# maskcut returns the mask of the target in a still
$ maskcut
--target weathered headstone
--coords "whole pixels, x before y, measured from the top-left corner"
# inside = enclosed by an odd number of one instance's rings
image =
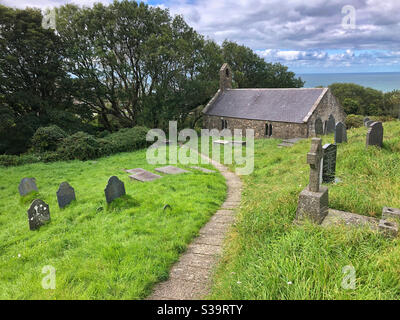
[[[371,118],[365,117],[363,121],[365,127],[366,125],[367,127],[367,122],[371,120],[369,119]]]
[[[323,147],[323,164],[322,177],[322,181],[325,183],[330,183],[334,181],[335,181],[336,166],[337,150],[337,146],[334,144],[325,144]]]
[[[162,173],[167,174],[178,174],[190,172],[188,171],[177,167],[171,166],[166,166],[164,167],[156,168],[155,170]]]
[[[315,122],[315,134],[318,135],[323,135],[324,131],[323,133],[323,123],[320,117],[318,117]]]
[[[50,221],[50,215],[49,206],[43,201],[39,199],[35,199],[32,203],[30,207],[27,212],[28,214],[28,218],[30,230],[35,230],[39,228],[43,225]]]
[[[70,186],[68,182],[62,182],[59,187],[59,188],[57,192],[57,198],[58,204],[60,208],[63,208],[70,204],[73,200],[76,200],[75,192],[73,187]]]
[[[371,120],[368,120],[365,124],[365,125],[368,129],[375,121]]]
[[[334,133],[335,129],[335,117],[334,119],[333,115],[330,115],[327,122],[326,133],[329,134]]]
[[[310,178],[309,185],[300,193],[296,217],[297,220],[302,220],[307,218],[319,224],[322,222],[328,213],[328,205],[329,201],[328,196],[328,187],[320,186],[321,164],[323,156],[323,152],[321,144],[322,140],[319,138],[313,138],[310,152],[307,155],[307,162],[310,166]]]
[[[124,183],[115,176],[112,176],[108,181],[108,183],[104,191],[105,191],[105,195],[107,203],[111,203],[114,200],[126,194]]]
[[[136,174],[145,172],[149,172],[141,168],[135,168],[133,169],[125,169],[124,171],[131,174]]]
[[[382,213],[382,219],[398,219],[400,222],[400,209],[396,208],[384,207]]]
[[[162,176],[155,174],[151,172],[147,171],[144,170],[144,171],[128,176],[132,179],[134,179],[143,182],[147,182],[162,178]]]
[[[371,124],[368,130],[366,141],[366,146],[377,146],[381,148],[383,145],[383,126],[381,122],[373,122],[375,123]]]
[[[207,173],[215,173],[215,171],[213,170],[208,169],[196,166],[191,166],[191,168],[202,171],[202,172]]]
[[[340,143],[347,142],[347,132],[345,124],[341,123],[343,122],[339,122],[336,124],[335,131],[335,142],[336,144]]]
[[[21,196],[24,196],[34,191],[38,192],[38,189],[36,185],[36,179],[34,178],[23,178],[20,183],[18,189]]]

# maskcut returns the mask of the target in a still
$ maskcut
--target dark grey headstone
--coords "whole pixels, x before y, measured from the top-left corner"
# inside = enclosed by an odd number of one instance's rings
[[[158,175],[148,171],[144,170],[144,171],[128,176],[132,179],[134,179],[143,182],[147,182],[162,178],[162,176]]]
[[[381,122],[373,122],[375,123],[371,124],[368,130],[366,142],[366,146],[375,146],[382,147],[383,145],[383,126]]]
[[[336,144],[340,143],[347,142],[347,132],[346,127],[342,122],[338,122],[336,125],[335,130],[335,142]]]
[[[27,212],[28,214],[28,218],[30,230],[35,230],[39,228],[43,225],[50,221],[50,215],[49,206],[43,201],[39,199],[35,199],[32,203],[30,207]]]
[[[315,134],[318,135],[323,135],[324,131],[323,133],[323,123],[321,119],[321,118],[318,117],[315,122]]]
[[[326,129],[326,133],[329,134],[334,133],[335,129],[335,117],[334,119],[333,115],[330,115],[327,122]]]
[[[324,154],[323,156],[323,160],[322,179],[323,183],[330,183],[334,181],[335,181],[336,166],[337,150],[337,146],[333,144],[325,144],[323,147]]]
[[[18,189],[21,196],[24,196],[34,191],[38,192],[38,189],[36,185],[36,179],[34,178],[23,178],[20,183]]]
[[[156,168],[155,170],[162,173],[167,174],[178,174],[190,172],[188,171],[177,167],[171,166],[166,166],[164,167]]]
[[[58,191],[57,192],[57,198],[58,204],[60,208],[63,208],[70,204],[73,200],[76,200],[74,188],[71,187],[68,182],[62,182],[59,187]]]
[[[366,126],[368,125],[366,123],[371,120],[367,117],[365,117],[363,121],[365,127]]]
[[[115,176],[111,176],[109,180],[107,185],[104,191],[105,191],[105,195],[107,203],[111,203],[114,200],[126,194],[124,183]]]

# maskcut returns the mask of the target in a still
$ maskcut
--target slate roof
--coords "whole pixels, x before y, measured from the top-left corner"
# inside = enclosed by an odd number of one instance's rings
[[[291,89],[227,89],[220,93],[202,112],[208,115],[255,120],[298,123],[303,123],[307,115],[314,110],[315,105],[326,92],[327,88],[303,89]]]

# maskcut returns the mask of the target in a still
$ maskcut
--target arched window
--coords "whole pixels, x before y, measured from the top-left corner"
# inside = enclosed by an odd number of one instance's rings
[[[269,124],[269,135],[271,138],[272,134],[272,124]]]
[[[272,124],[270,124],[266,123],[265,126],[265,134],[267,137],[271,137],[272,135]]]

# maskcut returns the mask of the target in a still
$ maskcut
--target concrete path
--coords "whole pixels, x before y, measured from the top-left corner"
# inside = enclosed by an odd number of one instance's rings
[[[206,225],[200,230],[199,235],[189,246],[187,251],[183,254],[178,262],[171,269],[170,276],[168,280],[155,286],[153,294],[147,299],[154,300],[185,300],[200,299],[209,294],[211,287],[211,279],[221,253],[224,239],[226,233],[234,221],[234,209],[240,205],[242,182],[238,176],[231,172],[223,165],[203,155],[200,156],[209,160],[214,167],[220,171],[225,178],[228,188],[228,192],[227,199]]]

